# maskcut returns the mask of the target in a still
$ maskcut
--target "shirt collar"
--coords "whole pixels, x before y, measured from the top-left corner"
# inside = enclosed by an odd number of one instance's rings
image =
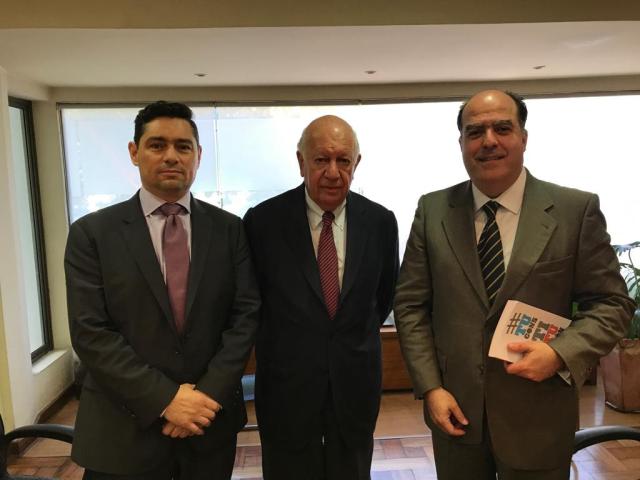
[[[520,174],[514,183],[510,187],[497,197],[493,199],[487,196],[482,192],[472,183],[472,190],[474,202],[475,212],[477,212],[483,207],[485,203],[491,200],[495,200],[502,207],[517,215],[520,212],[522,205],[526,180],[526,169],[523,168]]]
[[[322,217],[324,212],[321,208],[310,196],[305,185],[305,196],[307,208],[307,214],[311,225],[315,227],[322,223]],[[341,204],[333,211],[334,215],[334,224],[342,230],[344,229],[345,215],[346,197]]]
[[[159,198],[141,186],[139,193],[139,197],[144,216],[146,217],[154,213],[159,207],[167,202]],[[190,192],[188,192],[175,203],[182,205],[189,214],[190,212]]]

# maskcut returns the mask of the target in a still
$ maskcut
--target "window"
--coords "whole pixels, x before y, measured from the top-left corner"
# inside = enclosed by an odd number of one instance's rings
[[[458,145],[456,117],[460,101],[353,105],[279,106],[249,106],[215,105],[194,108],[203,148],[203,159],[193,191],[195,195],[241,216],[250,206],[301,183],[295,152],[301,130],[315,117],[329,113],[342,116],[355,127],[361,147],[362,161],[355,174],[352,189],[393,210],[398,218],[401,250],[405,245],[419,195],[467,180]],[[632,112],[640,110],[640,95],[621,95],[562,98],[532,99],[527,101],[530,113],[527,127],[530,133],[525,162],[532,175],[545,180],[598,193],[614,244],[640,240],[640,222],[634,221],[628,213],[640,211],[640,199],[626,179],[638,178],[640,165],[635,158],[635,132]],[[133,135],[133,120],[138,108],[62,106],[62,116],[71,220],[101,207],[130,197],[139,187],[137,171],[130,163],[126,146]]]
[[[140,184],[137,168],[132,165],[128,155],[127,145],[133,138],[135,116],[141,107],[113,108],[109,107],[91,108],[76,108],[64,107],[61,112],[66,170],[68,208],[71,222],[86,214],[115,203],[126,200],[136,192]],[[198,174],[192,190],[199,198],[219,205],[218,193],[217,170],[215,164],[213,108],[193,107],[204,153]]]
[[[42,223],[32,116],[30,102],[13,98],[9,98],[9,107],[14,179],[19,222],[18,234],[23,245],[20,254],[21,270],[24,276],[26,299],[26,309],[32,362],[53,348],[51,329],[50,311],[44,246],[42,230]]]

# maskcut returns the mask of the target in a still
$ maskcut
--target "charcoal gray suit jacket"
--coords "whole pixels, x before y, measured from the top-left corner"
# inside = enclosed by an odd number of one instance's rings
[[[116,474],[133,474],[154,468],[167,458],[175,441],[161,434],[161,414],[173,398],[180,384],[191,383],[220,403],[224,408],[203,435],[181,440],[191,442],[194,449],[205,452],[230,439],[247,422],[240,379],[257,330],[259,296],[242,223],[238,218],[218,208],[191,198],[191,262],[188,283],[185,330],[181,336],[176,331],[165,284],[137,194],[129,200],[88,215],[75,222],[70,229],[65,257],[69,319],[73,347],[88,372],[82,391],[72,455],[77,463],[92,470]]]

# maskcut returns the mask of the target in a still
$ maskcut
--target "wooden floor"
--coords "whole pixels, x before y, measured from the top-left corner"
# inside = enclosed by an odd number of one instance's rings
[[[383,394],[380,417],[376,428],[372,474],[372,480],[436,480],[430,433],[423,423],[421,403],[414,400],[410,392]],[[571,480],[640,480],[640,443],[631,441],[615,441],[593,446],[579,452],[573,457]],[[52,440],[37,440],[18,458],[10,458],[10,472],[17,474],[37,475],[76,480],[82,478],[82,469],[69,460],[69,446]],[[599,381],[598,386],[585,386],[581,396],[581,427],[600,425],[623,425],[640,426],[640,414],[625,414],[614,411],[604,405],[603,395]],[[240,433],[233,479],[261,480],[259,439],[256,431]],[[49,421],[51,422],[73,424],[78,403],[73,399]],[[252,405],[249,404],[249,423],[255,422]]]

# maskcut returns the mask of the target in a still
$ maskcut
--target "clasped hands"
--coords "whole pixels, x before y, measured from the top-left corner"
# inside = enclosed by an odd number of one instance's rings
[[[555,351],[548,345],[542,342],[516,342],[507,344],[509,350],[523,353],[523,358],[513,363],[504,362],[506,372],[536,382],[540,382],[556,374],[563,366],[563,361]],[[439,387],[426,392],[424,398],[424,411],[441,430],[451,436],[462,436],[466,433],[464,429],[469,423],[453,395],[443,388]]]
[[[204,435],[204,427],[208,427],[222,408],[220,404],[204,393],[195,389],[195,385],[191,384],[182,384],[172,401],[166,408],[163,416],[166,422],[162,429],[162,433],[173,438],[185,438],[194,435]]]

